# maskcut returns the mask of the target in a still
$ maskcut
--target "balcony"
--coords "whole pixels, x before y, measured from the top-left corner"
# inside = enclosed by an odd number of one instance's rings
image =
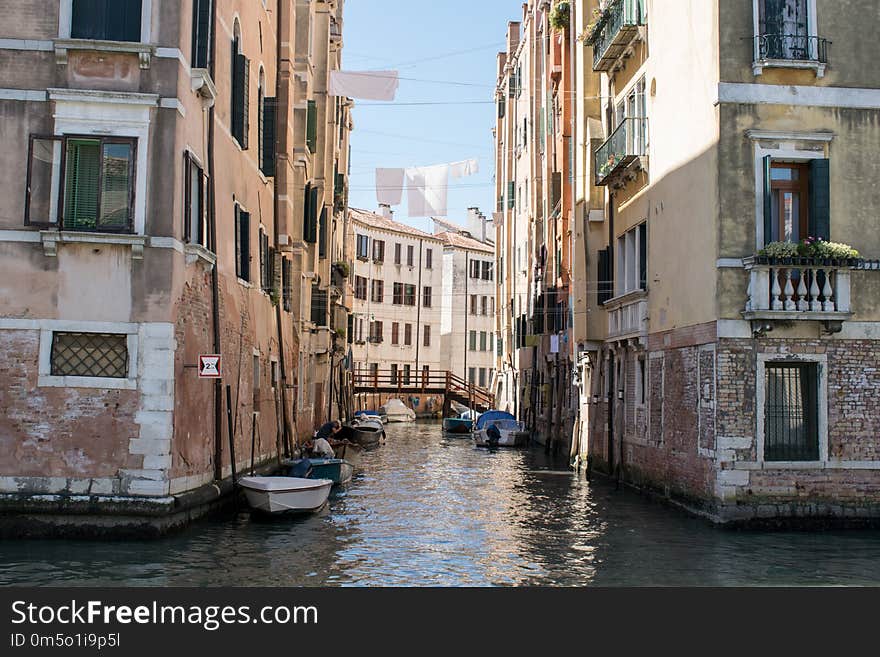
[[[752,257],[744,259],[743,263],[750,276],[747,304],[742,316],[748,320],[777,320],[786,321],[809,320],[828,322],[840,322],[851,318],[851,271],[857,267],[860,261],[850,260],[834,261],[809,258],[791,258],[781,259]]]
[[[811,69],[815,70],[817,77],[823,77],[827,63],[827,47],[830,42],[826,39],[814,36],[787,34],[764,34],[754,37],[754,54],[753,71],[754,75],[761,75],[764,68],[773,67],[788,68]]]
[[[630,168],[632,164],[637,163],[644,168],[642,160],[647,154],[647,119],[641,118],[626,118],[620,124],[605,143],[595,153],[596,181],[597,186],[608,185],[618,173]]]
[[[593,47],[593,70],[609,72],[614,67],[619,59],[626,54],[631,44],[640,34],[640,27],[646,24],[647,17],[643,0],[612,0],[610,6],[606,7],[595,24],[590,30],[586,43]]]
[[[615,340],[635,338],[643,338],[647,336],[648,310],[647,291],[637,290],[607,301],[604,306],[608,313],[608,340]]]

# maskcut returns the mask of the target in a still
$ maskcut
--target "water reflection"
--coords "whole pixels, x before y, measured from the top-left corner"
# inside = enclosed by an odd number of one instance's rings
[[[185,532],[159,541],[131,542],[4,541],[0,547],[0,584],[198,586],[429,585],[769,585],[880,584],[880,532],[784,533],[721,531],[628,491],[618,491],[601,483],[590,484],[537,451],[476,450],[467,439],[444,439],[437,424],[391,425],[387,447],[363,456],[363,469],[346,489],[334,493],[330,507],[319,515],[293,520],[261,520],[242,513],[199,523]]]

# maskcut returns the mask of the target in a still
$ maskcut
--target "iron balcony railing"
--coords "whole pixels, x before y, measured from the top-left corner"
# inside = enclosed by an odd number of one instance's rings
[[[618,170],[628,165],[634,160],[643,156],[647,155],[647,118],[625,118],[602,146],[597,149],[595,157],[596,177],[596,185],[605,185],[609,177]]]
[[[757,61],[776,60],[827,63],[827,47],[829,43],[827,39],[815,36],[788,34],[763,34],[755,37],[755,56]]]
[[[603,12],[586,42],[593,47],[593,71],[608,71],[623,53],[637,32],[639,27],[646,24],[647,18],[643,0],[615,0]]]

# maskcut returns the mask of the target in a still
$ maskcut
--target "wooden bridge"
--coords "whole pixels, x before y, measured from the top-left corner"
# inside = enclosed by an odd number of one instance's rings
[[[354,394],[371,393],[382,393],[402,395],[409,394],[444,395],[444,417],[449,415],[449,404],[454,401],[479,412],[483,412],[493,409],[495,404],[494,396],[486,389],[470,383],[449,371],[424,371],[411,373],[408,377],[403,371],[380,370],[380,371],[352,374],[352,385]]]

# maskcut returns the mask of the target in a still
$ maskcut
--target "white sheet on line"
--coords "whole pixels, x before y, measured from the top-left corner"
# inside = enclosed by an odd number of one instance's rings
[[[457,179],[477,174],[479,171],[478,159],[469,159],[463,161],[452,163],[450,165],[450,176]]]
[[[387,101],[394,101],[399,84],[398,73],[395,69],[386,71],[365,71],[361,72],[349,71],[330,71],[329,94],[333,96],[343,96],[357,99]]]
[[[376,189],[377,201],[380,205],[385,204],[392,206],[396,206],[401,203],[403,193],[405,173],[405,169],[401,168],[376,168]]]
[[[408,216],[412,218],[417,217],[447,216],[447,200],[449,173],[449,164],[435,165],[435,166],[410,168],[405,171],[406,176],[408,207]]]

